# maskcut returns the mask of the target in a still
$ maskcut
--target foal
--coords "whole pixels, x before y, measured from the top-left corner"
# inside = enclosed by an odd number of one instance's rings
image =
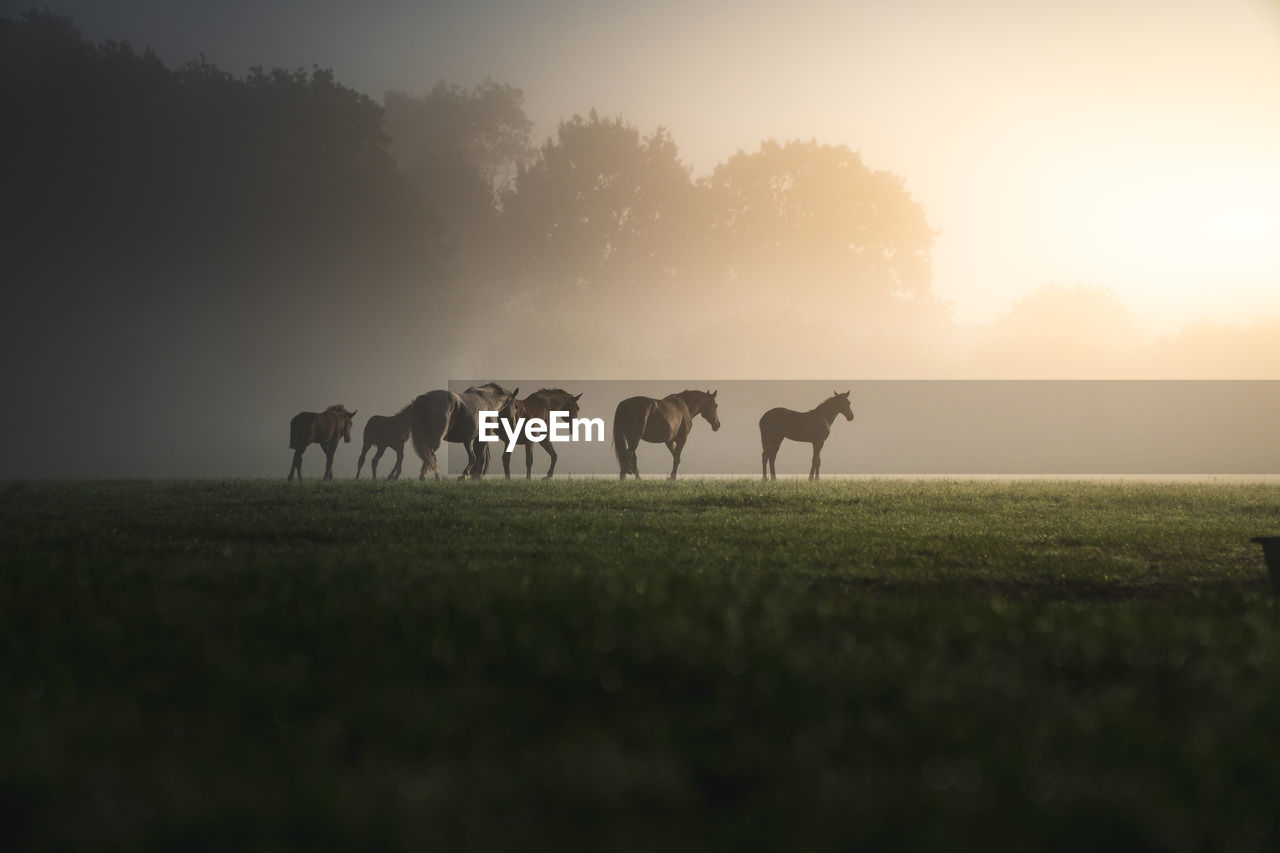
[[[392,448],[396,455],[395,465],[385,478],[389,481],[396,480],[400,476],[404,455],[404,447],[410,435],[410,415],[411,403],[392,416],[375,415],[370,417],[366,424],[363,434],[363,447],[357,463],[356,480],[360,477],[361,470],[369,450],[374,444],[378,448],[371,462],[371,476],[375,481],[377,465],[387,449]]]
[[[854,418],[851,408],[850,398],[851,390],[842,394],[836,393],[814,409],[803,413],[779,407],[767,411],[759,421],[762,445],[762,466],[763,478],[776,480],[776,456],[783,440],[789,439],[813,444],[813,454],[808,480],[815,481],[819,478],[820,452],[830,432],[831,426],[837,414],[843,414],[849,422]]]
[[[295,471],[301,480],[301,461],[304,450],[311,442],[320,444],[326,456],[325,480],[331,480],[334,456],[339,440],[350,443],[351,437],[352,420],[356,412],[347,412],[342,404],[329,406],[323,413],[301,412],[292,419],[290,425],[290,448],[295,452],[287,480],[292,481]]]

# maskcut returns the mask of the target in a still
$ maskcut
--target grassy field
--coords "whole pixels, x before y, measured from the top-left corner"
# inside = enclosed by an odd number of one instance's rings
[[[0,819],[32,849],[795,849],[1174,849],[1266,849],[1280,836],[1280,620],[1253,535],[1280,532],[1280,489],[1273,485],[797,481],[325,483],[321,481],[0,482]]]

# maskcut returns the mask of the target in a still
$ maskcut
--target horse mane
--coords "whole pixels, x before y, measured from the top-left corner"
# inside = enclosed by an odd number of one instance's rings
[[[468,387],[467,391],[482,391],[486,389],[498,394],[506,396],[510,393],[502,386],[495,382],[487,382],[480,385]]]
[[[344,404],[332,404],[326,408],[325,412],[338,412],[345,415],[350,414],[345,408]]]
[[[544,387],[534,392],[529,396],[540,395],[545,395],[550,396],[554,395],[571,396],[568,392],[560,388],[548,388]]]
[[[819,411],[833,404],[838,404],[837,401],[843,396],[839,394],[831,396],[815,407],[813,411]]]
[[[406,404],[406,405],[396,412],[396,416],[400,416],[403,415],[411,409],[413,405],[413,400]]]

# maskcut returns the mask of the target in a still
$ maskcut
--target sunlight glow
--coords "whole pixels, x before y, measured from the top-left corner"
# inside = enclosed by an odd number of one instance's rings
[[[1057,224],[1053,236],[1060,249],[1076,254],[1081,260],[1118,276],[1182,276],[1193,271],[1210,279],[1225,275],[1249,275],[1277,269],[1280,254],[1280,170],[1260,174],[1258,164],[1246,162],[1206,164],[1168,156],[1122,156],[1045,177],[1045,204]]]

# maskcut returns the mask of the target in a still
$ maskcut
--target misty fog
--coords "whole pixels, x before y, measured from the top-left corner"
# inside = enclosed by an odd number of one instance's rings
[[[873,379],[1280,379],[1280,318],[1262,317],[1245,328],[1205,324],[1158,336],[1111,291],[1068,282],[1042,282],[988,326],[960,326],[934,289],[928,199],[913,198],[902,175],[864,160],[848,143],[766,139],[750,150],[731,151],[708,173],[694,173],[672,135],[583,107],[547,140],[536,140],[518,83],[439,84],[423,93],[357,93],[325,70],[257,69],[240,78],[201,58],[174,68],[144,50],[86,41],[65,18],[33,13],[0,21],[0,97],[3,109],[5,309],[1,314],[10,434],[0,476],[285,476],[289,417],[338,402],[365,415],[392,413],[417,395],[457,380],[510,376],[649,381],[668,394],[664,379],[801,380],[843,375],[858,388]],[[1252,418],[1230,394],[1211,415],[1221,425]],[[353,472],[356,443],[339,450],[339,475]],[[832,441],[856,448],[857,421]],[[875,424],[874,394],[854,409]],[[321,454],[311,451],[303,469],[318,476]],[[850,473],[871,469],[854,453]],[[688,471],[702,470],[691,445]],[[651,470],[667,464],[658,446]],[[405,475],[418,468],[410,450]],[[834,454],[823,471],[840,471]],[[1274,456],[1255,470],[1274,471]]]

